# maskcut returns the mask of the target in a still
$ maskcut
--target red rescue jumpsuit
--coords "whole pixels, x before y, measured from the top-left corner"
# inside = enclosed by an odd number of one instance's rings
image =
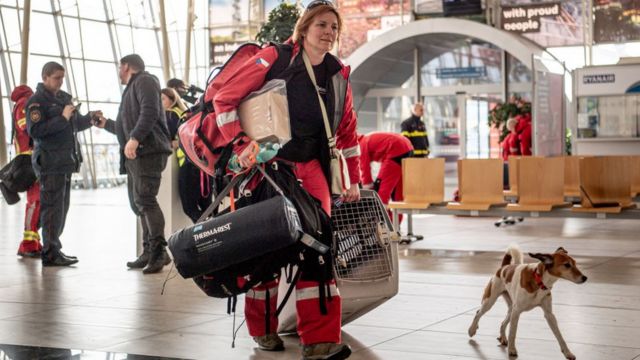
[[[402,174],[401,159],[410,155],[413,149],[411,142],[405,136],[395,133],[379,132],[375,132],[367,135],[360,135],[358,139],[359,140],[361,155],[361,176],[363,185],[369,185],[374,183],[372,176],[370,162],[380,162],[381,164],[377,179],[379,182],[378,194],[385,205],[387,205],[391,199],[392,195],[394,201],[403,201]]]
[[[38,232],[39,224],[40,202],[40,186],[37,181],[26,191],[26,204],[23,239],[18,250],[18,255],[23,255],[29,253],[35,255],[40,252],[42,248]],[[21,85],[12,90],[11,99],[15,104],[12,114],[15,131],[14,142],[16,150],[16,155],[25,154],[31,154],[33,149],[26,127],[26,120],[25,105],[27,101],[33,94],[32,89],[25,85]]]

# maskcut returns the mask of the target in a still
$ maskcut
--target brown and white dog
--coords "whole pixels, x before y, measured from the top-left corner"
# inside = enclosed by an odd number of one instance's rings
[[[524,264],[522,254],[517,246],[511,245],[505,254],[501,266],[485,288],[481,307],[477,312],[468,331],[470,338],[476,334],[479,320],[495,303],[498,297],[502,295],[508,306],[508,312],[500,328],[500,336],[497,340],[503,345],[508,345],[509,356],[517,356],[515,344],[515,338],[520,314],[539,306],[543,309],[545,318],[557,340],[565,357],[572,360],[576,358],[569,349],[559,330],[556,318],[552,311],[552,303],[551,288],[556,281],[561,278],[580,284],[585,283],[587,279],[578,268],[575,261],[564,248],[560,247],[553,254],[529,253],[530,257],[537,258],[541,262]],[[505,335],[506,326],[511,323],[508,339]]]

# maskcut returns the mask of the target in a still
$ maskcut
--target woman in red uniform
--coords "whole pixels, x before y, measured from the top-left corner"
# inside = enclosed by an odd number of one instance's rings
[[[286,79],[292,138],[278,153],[277,157],[293,165],[295,174],[306,191],[320,202],[323,210],[329,215],[331,210],[331,196],[329,186],[329,149],[319,99],[303,60],[305,55],[310,62],[318,85],[317,90],[325,104],[338,150],[342,150],[347,162],[351,183],[341,196],[345,202],[359,200],[359,148],[356,135],[356,117],[353,109],[351,87],[348,78],[350,70],[328,51],[334,47],[342,27],[342,21],[340,15],[332,3],[326,0],[316,0],[311,2],[297,23],[292,38],[282,45],[266,47],[237,69],[218,91],[213,99],[217,124],[225,141],[230,143],[242,130],[237,112],[241,100],[253,91],[258,90],[268,78]],[[297,330],[303,347],[303,359],[345,359],[352,352],[347,345],[341,344],[341,300],[333,278],[323,284],[304,271],[296,285]],[[274,281],[254,287],[246,294],[245,301],[245,314],[249,332],[262,350],[274,351],[283,350],[283,343],[277,334],[276,302],[278,282]],[[257,145],[249,139],[244,139],[244,145],[234,150],[239,154],[238,161],[243,167],[252,167],[255,163],[252,150]],[[283,52],[278,51],[279,47],[287,47],[291,54],[290,64],[281,74],[271,74],[271,69]],[[269,321],[265,321],[267,312]]]

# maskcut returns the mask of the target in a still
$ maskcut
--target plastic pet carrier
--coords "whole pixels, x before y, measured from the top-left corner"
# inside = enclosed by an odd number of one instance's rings
[[[396,236],[387,212],[376,192],[369,190],[361,190],[361,200],[353,203],[344,203],[338,207],[332,206],[333,234],[336,245],[336,256],[334,264],[334,272],[342,300],[342,320],[343,326],[372,310],[397,294],[399,281],[397,243],[391,239]],[[295,292],[294,290],[279,317],[279,332],[294,332],[296,327]],[[281,276],[278,304],[282,300],[289,286],[284,280],[286,276]]]

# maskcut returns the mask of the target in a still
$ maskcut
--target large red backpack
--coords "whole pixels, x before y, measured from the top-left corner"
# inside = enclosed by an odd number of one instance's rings
[[[204,94],[199,103],[199,107],[179,128],[178,132],[180,145],[189,160],[196,166],[210,176],[223,175],[225,167],[232,150],[232,143],[225,142],[220,134],[213,106],[213,100],[219,89],[223,87],[229,78],[242,65],[263,48],[255,43],[248,43],[239,47],[222,66],[213,70]],[[270,44],[267,46],[277,46],[278,52],[278,60],[274,63],[267,76],[272,78],[286,69],[291,59],[292,46],[284,44]]]

